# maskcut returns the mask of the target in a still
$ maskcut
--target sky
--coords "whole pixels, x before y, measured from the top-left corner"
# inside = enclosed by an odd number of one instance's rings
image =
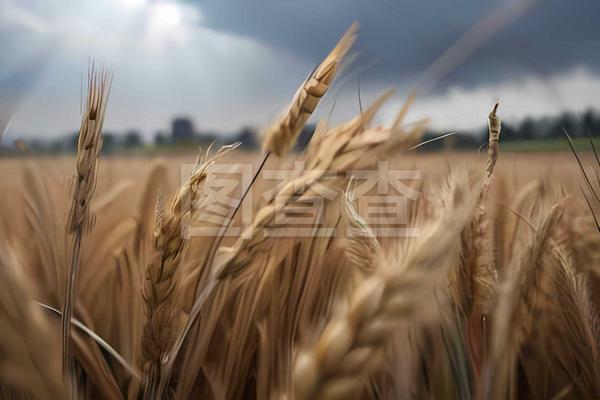
[[[352,57],[329,94],[317,110],[314,120],[329,115],[335,101],[334,123],[359,113],[359,98],[364,105],[391,86],[397,89],[396,97],[386,105],[379,120],[391,120],[412,88],[419,92],[408,119],[429,118],[433,129],[466,131],[482,127],[495,100],[501,102],[500,114],[506,123],[517,123],[526,117],[552,116],[564,111],[579,112],[600,106],[600,1],[591,0],[311,0],[0,0],[0,126],[9,121],[7,137],[57,136],[77,129],[80,121],[81,87],[90,59],[115,71],[105,128],[114,132],[137,128],[149,139],[159,130],[167,131],[173,116],[190,116],[199,130],[232,132],[244,125],[262,129],[285,109],[300,84],[355,19],[361,26]],[[435,61],[449,49],[450,57]]]

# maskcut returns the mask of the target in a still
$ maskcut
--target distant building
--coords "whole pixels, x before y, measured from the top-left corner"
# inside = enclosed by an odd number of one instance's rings
[[[142,140],[140,132],[136,130],[128,130],[125,135],[123,144],[126,149],[132,149],[140,147],[142,144]]]
[[[168,139],[165,134],[161,131],[157,131],[154,137],[154,143],[157,145],[163,145],[168,143]]]
[[[189,141],[193,140],[194,136],[194,127],[192,122],[189,118],[180,117],[176,118],[172,121],[172,139],[174,142]]]
[[[109,154],[114,152],[117,150],[118,146],[117,136],[113,133],[109,132],[104,132],[102,135],[102,147],[101,149],[104,154]]]

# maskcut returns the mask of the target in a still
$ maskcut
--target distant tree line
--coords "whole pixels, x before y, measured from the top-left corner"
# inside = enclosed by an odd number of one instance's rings
[[[237,131],[229,134],[210,131],[197,131],[191,119],[184,117],[179,117],[172,120],[170,131],[160,131],[155,133],[151,143],[144,140],[142,134],[137,130],[128,130],[123,133],[105,132],[103,136],[103,153],[108,154],[139,149],[144,146],[165,147],[207,146],[212,143],[216,146],[240,141],[242,147],[250,150],[258,148],[260,140],[257,131],[250,127],[244,127]],[[600,113],[589,110],[581,114],[564,113],[557,117],[535,118],[527,118],[515,126],[503,120],[501,138],[502,142],[536,139],[551,139],[564,137],[563,128],[573,137],[580,137],[600,134]],[[3,143],[0,149],[2,153],[14,152],[23,147],[32,152],[61,153],[75,151],[77,143],[77,132],[54,139],[36,139],[19,142],[19,146]],[[419,148],[419,151],[433,151],[445,148],[468,149],[477,149],[487,142],[487,127],[481,127],[481,129],[469,132],[459,132],[447,138],[429,143]],[[299,152],[307,146],[313,134],[315,126],[308,123],[299,136],[295,149]],[[425,135],[423,141],[430,140],[450,132],[434,131],[429,130]]]
[[[511,142],[535,139],[551,139],[564,138],[563,128],[573,137],[595,136],[600,134],[600,114],[591,109],[581,114],[566,112],[556,117],[533,118],[529,117],[517,124],[512,124],[506,121],[502,121],[501,142]],[[434,151],[446,148],[465,149],[477,149],[487,143],[488,137],[487,125],[474,132],[459,132],[447,138],[429,143],[418,149],[422,151]],[[452,131],[430,131],[424,135],[423,141],[434,139]]]

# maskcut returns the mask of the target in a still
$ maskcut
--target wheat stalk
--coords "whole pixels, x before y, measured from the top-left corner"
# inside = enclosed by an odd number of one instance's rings
[[[321,99],[326,93],[333,81],[343,59],[355,42],[358,23],[354,22],[327,56],[315,69],[297,91],[287,112],[281,120],[271,126],[264,136],[263,143],[263,150],[268,153],[272,153],[278,156],[284,156],[293,146],[297,137]]]
[[[265,237],[259,234],[282,212],[289,201],[301,201],[303,197],[312,195],[312,187],[327,171],[335,171],[341,176],[351,168],[360,169],[370,165],[391,149],[406,148],[417,140],[424,128],[424,122],[417,123],[406,133],[396,124],[390,129],[377,128],[366,129],[376,112],[392,92],[386,92],[359,116],[342,125],[327,131],[322,123],[320,123],[307,154],[307,170],[299,177],[290,181],[282,188],[272,201],[257,212],[252,223],[231,248],[221,249],[220,257],[213,268],[213,275],[195,300],[186,323],[168,356],[166,370],[171,371],[178,353],[193,325],[199,316],[204,304],[218,286],[220,282],[246,268],[265,242]],[[283,250],[277,254],[286,254]],[[276,197],[279,201],[275,202]]]
[[[461,233],[461,247],[458,259],[449,274],[449,290],[451,300],[464,319],[463,326],[472,366],[474,371],[475,393],[479,390],[479,379],[481,367],[486,355],[486,349],[488,317],[495,297],[495,287],[497,279],[494,252],[495,244],[493,238],[491,219],[486,208],[486,202],[493,172],[498,156],[498,144],[500,128],[500,118],[496,115],[498,104],[496,104],[488,117],[489,150],[485,170],[486,176],[476,210],[470,222]]]
[[[338,180],[346,181],[345,173],[349,170],[365,168],[371,165],[382,156],[393,149],[406,149],[418,139],[424,127],[423,123],[417,124],[405,135],[395,127],[385,129],[381,127],[367,128],[374,115],[391,93],[387,92],[362,114],[350,121],[327,132],[323,131],[314,137],[315,144],[310,147],[307,156],[307,170],[300,176],[290,181],[283,187],[269,204],[259,210],[248,230],[224,256],[225,260],[218,269],[218,278],[222,279],[237,272],[249,264],[264,238],[261,234],[268,225],[272,223],[277,215],[284,211],[286,204],[292,201],[300,201],[314,194],[311,188],[327,173],[335,173]]]
[[[432,289],[435,281],[443,274],[448,263],[446,255],[457,243],[457,236],[470,216],[477,197],[472,195],[464,181],[456,181],[448,200],[448,208],[442,218],[424,229],[423,235],[416,241],[412,250],[401,263],[400,273],[389,268],[392,259],[378,265],[376,273],[359,285],[352,295],[348,306],[339,310],[328,323],[315,345],[299,353],[293,371],[294,395],[296,399],[345,398],[361,393],[364,381],[361,377],[369,367],[391,332],[400,321],[412,318],[419,305]]]
[[[484,181],[477,209],[471,222],[465,228],[461,234],[462,245],[459,263],[454,273],[458,275],[455,279],[451,288],[453,298],[465,315],[469,315],[474,312],[486,316],[489,312],[495,295],[494,288],[497,277],[497,273],[494,263],[494,245],[491,235],[491,227],[487,211],[484,203],[486,199],[495,165],[498,157],[498,144],[501,121],[497,114],[498,102],[488,117],[489,148],[485,171],[487,176]]]
[[[511,384],[514,372],[514,365],[517,359],[521,346],[537,327],[535,323],[537,318],[550,304],[551,291],[549,287],[551,278],[548,273],[544,273],[551,253],[552,240],[549,232],[560,216],[560,203],[556,203],[543,217],[535,230],[533,238],[521,252],[512,261],[510,268],[511,273],[499,291],[497,307],[494,313],[493,322],[494,329],[492,333],[490,353],[483,371],[483,398],[498,399],[504,399],[513,389]]]
[[[594,331],[597,316],[594,303],[590,300],[589,285],[585,275],[575,270],[570,257],[565,253],[564,246],[557,242],[554,247],[554,254],[558,262],[556,273],[551,275],[554,279],[555,293],[551,318],[552,324],[558,335],[553,337],[552,344],[553,353],[558,358],[578,389],[586,398],[597,398],[600,394],[600,356],[596,341],[598,332]]]
[[[66,378],[72,370],[70,354],[71,328],[71,320],[76,298],[80,258],[81,242],[84,234],[93,228],[93,218],[89,209],[89,204],[95,190],[99,156],[102,145],[102,139],[101,135],[112,78],[112,74],[104,69],[98,73],[92,65],[88,78],[88,94],[85,113],[83,117],[78,139],[76,167],[77,173],[71,208],[67,225],[68,233],[74,236],[68,273],[66,292],[63,301],[62,329],[61,333],[63,354],[63,372]]]
[[[179,257],[186,242],[188,224],[196,210],[201,188],[207,177],[209,169],[224,155],[237,148],[239,144],[224,146],[212,157],[199,158],[193,173],[179,189],[175,195],[168,211],[164,209],[162,196],[157,203],[154,236],[154,256],[145,271],[146,278],[142,290],[147,318],[143,331],[141,342],[142,353],[141,364],[144,375],[142,390],[145,398],[160,397],[160,384],[165,356],[172,345],[178,332],[180,316],[180,289],[181,272],[179,268]]]

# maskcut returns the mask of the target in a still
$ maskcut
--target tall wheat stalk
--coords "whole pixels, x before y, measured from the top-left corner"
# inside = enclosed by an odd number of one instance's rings
[[[154,257],[146,269],[146,278],[142,289],[147,317],[142,336],[142,358],[141,363],[144,374],[142,393],[144,398],[161,398],[159,386],[163,375],[165,358],[175,339],[180,325],[180,291],[181,272],[179,268],[180,261],[179,257],[185,245],[191,220],[202,204],[197,204],[210,167],[228,152],[237,148],[239,144],[222,147],[213,157],[199,158],[193,173],[179,189],[173,199],[169,210],[165,210],[162,198],[157,202],[154,237]]]
[[[238,211],[266,163],[271,153],[281,157],[285,155],[293,146],[300,132],[324,95],[325,95],[336,75],[343,59],[355,42],[358,23],[354,22],[327,56],[315,69],[299,88],[288,110],[281,120],[271,126],[264,136],[263,143],[264,155],[259,167],[252,179],[250,185],[242,190],[242,195],[230,218],[230,222],[221,230],[211,244],[209,253],[201,269],[211,268],[222,240],[234,219]],[[197,280],[194,292],[194,302],[191,314],[168,357],[167,372],[161,383],[161,388],[166,385],[171,373],[172,365],[192,326],[195,322],[204,301],[217,285],[216,279],[212,279],[202,291]]]
[[[93,217],[90,212],[89,204],[95,190],[99,156],[102,145],[102,139],[101,135],[112,78],[112,74],[106,70],[97,71],[93,65],[88,75],[88,92],[86,106],[78,138],[76,167],[77,171],[73,196],[67,227],[67,231],[73,238],[70,263],[68,268],[67,285],[66,292],[63,300],[62,329],[61,334],[62,346],[63,373],[67,379],[72,370],[72,361],[70,352],[71,332],[71,320],[76,299],[81,246],[83,237],[93,226]]]
[[[490,214],[488,194],[492,181],[493,172],[499,155],[499,138],[501,126],[501,119],[497,116],[498,102],[488,116],[488,155],[485,165],[483,186],[477,206],[469,224],[467,224],[461,233],[461,246],[458,257],[449,273],[449,294],[458,318],[456,329],[463,335],[470,362],[468,366],[473,370],[473,391],[478,392],[480,385],[481,367],[485,361],[487,350],[488,318],[494,301],[497,276],[495,261],[495,244],[493,234],[493,218]]]
[[[533,237],[512,260],[509,272],[499,291],[498,300],[494,314],[490,353],[483,371],[482,385],[484,398],[501,399],[514,395],[514,384],[516,364],[523,345],[533,332],[538,332],[545,327],[538,319],[547,312],[552,294],[551,283],[552,275],[548,270],[552,264],[552,251],[553,241],[550,233],[559,219],[562,208],[560,203],[556,203],[548,210],[543,208],[541,220],[534,228]]]

